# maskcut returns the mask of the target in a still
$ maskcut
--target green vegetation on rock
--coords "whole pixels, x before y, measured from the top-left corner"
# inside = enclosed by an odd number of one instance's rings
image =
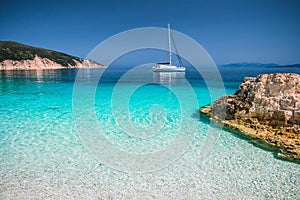
[[[67,67],[69,65],[74,66],[77,64],[73,61],[76,60],[82,63],[83,59],[65,54],[60,52],[30,46],[15,42],[9,41],[0,41],[0,62],[1,62],[5,60],[32,60],[37,56],[51,60],[57,63]]]

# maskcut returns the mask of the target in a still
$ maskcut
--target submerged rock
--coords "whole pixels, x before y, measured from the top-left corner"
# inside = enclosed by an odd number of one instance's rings
[[[232,95],[226,95],[215,101],[212,106],[208,106],[200,108],[200,112],[209,117],[214,123],[223,124],[225,128],[235,132],[251,140],[255,143],[265,148],[273,150],[277,152],[278,157],[286,159],[300,162],[300,74],[263,74],[256,77],[246,77],[237,92]]]

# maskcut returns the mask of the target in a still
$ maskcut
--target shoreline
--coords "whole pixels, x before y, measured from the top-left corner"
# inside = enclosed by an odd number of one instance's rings
[[[204,106],[199,109],[200,116],[205,118],[212,122],[216,126],[245,139],[252,143],[254,145],[266,150],[274,152],[276,158],[297,163],[300,163],[300,155],[298,151],[293,152],[292,144],[286,144],[280,140],[277,136],[283,130],[279,129],[276,129],[266,125],[258,124],[254,125],[249,123],[249,125],[241,120],[223,120],[225,121],[217,120],[212,118],[212,113],[211,106]],[[289,133],[292,134],[294,133]]]
[[[70,64],[70,63],[64,65],[49,59],[50,58],[43,58],[36,55],[32,60],[28,59],[22,60],[5,60],[1,62],[0,63],[0,69],[1,71],[6,70],[33,70],[52,69],[70,69],[75,68],[73,69],[80,68],[107,68],[107,66],[102,65],[93,61],[85,59],[78,61],[74,59],[73,60],[74,64]]]
[[[210,106],[204,106],[199,109],[200,115],[204,117],[215,124],[219,127],[233,133],[246,139],[257,146],[274,152],[276,157],[282,159],[300,163],[300,78],[300,74],[286,73],[276,73],[274,74],[262,74],[256,77],[245,77],[238,90],[233,95],[226,95],[218,99]]]
[[[54,70],[69,69],[105,69],[109,67],[107,66],[104,66],[100,67],[66,67],[50,68],[29,68],[13,69],[0,69],[0,71],[27,71],[42,70]]]

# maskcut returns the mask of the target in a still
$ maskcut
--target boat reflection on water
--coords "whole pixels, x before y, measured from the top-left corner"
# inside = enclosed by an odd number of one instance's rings
[[[173,85],[186,82],[185,76],[185,72],[154,72],[153,75],[153,79],[155,83],[160,84],[169,85]]]

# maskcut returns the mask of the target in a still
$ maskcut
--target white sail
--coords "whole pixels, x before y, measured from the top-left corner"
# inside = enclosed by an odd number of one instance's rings
[[[170,24],[168,24],[168,40],[169,54],[169,61],[171,67],[172,65],[172,52],[171,41],[171,37]]]
[[[170,24],[168,24],[168,42],[169,58],[169,62],[162,63],[158,63],[154,66],[152,67],[152,71],[155,72],[183,72],[185,71],[185,67],[181,66],[180,67],[174,66],[172,64],[172,48],[171,43],[172,45],[171,37],[171,33]]]

